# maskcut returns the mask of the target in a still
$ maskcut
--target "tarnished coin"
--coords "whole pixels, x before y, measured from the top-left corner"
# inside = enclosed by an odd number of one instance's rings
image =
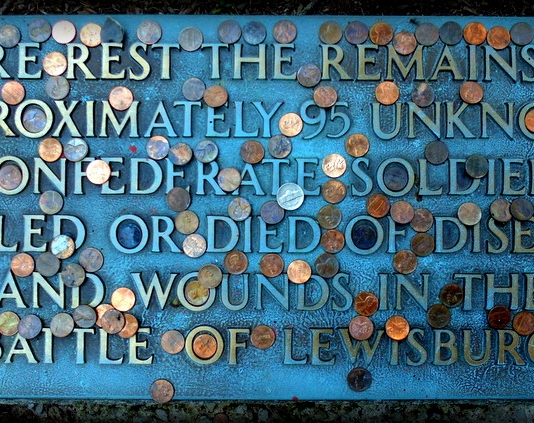
[[[111,299],[111,303],[114,308],[119,311],[124,312],[131,310],[134,306],[136,301],[136,297],[134,292],[130,288],[124,287],[118,287],[112,294]]]
[[[269,152],[272,157],[280,159],[286,158],[291,152],[292,148],[292,144],[290,139],[285,136],[281,134],[277,134],[269,139],[267,147]]]
[[[279,254],[275,253],[269,253],[264,255],[261,259],[259,264],[261,273],[267,277],[274,277],[279,276],[283,272],[284,268],[284,263],[283,259]]]
[[[264,350],[270,348],[274,343],[276,339],[276,335],[274,330],[270,327],[266,325],[260,325],[253,328],[250,337],[251,344],[255,347],[259,349]]]
[[[523,46],[524,45],[530,44],[534,37],[534,31],[532,27],[529,23],[525,22],[517,22],[511,27],[510,32],[511,40],[517,45]]]
[[[102,253],[97,249],[92,247],[88,247],[81,251],[78,259],[79,263],[84,269],[87,272],[93,273],[101,269],[103,265],[104,258]]]
[[[421,82],[416,84],[411,94],[412,101],[420,107],[427,107],[433,103],[435,98],[434,91],[430,85],[425,82]]]
[[[444,44],[450,45],[454,45],[458,44],[461,40],[463,35],[463,31],[461,25],[454,21],[449,21],[445,23],[440,27],[440,38]]]
[[[244,162],[252,164],[256,164],[260,162],[264,157],[265,151],[262,145],[259,141],[253,140],[249,140],[242,144],[240,151],[240,155]]]
[[[114,309],[112,305],[110,304],[105,303],[98,305],[95,310],[97,315],[96,325],[99,327],[102,327],[101,321],[103,316],[108,310],[112,310]]]
[[[206,240],[202,235],[198,234],[190,234],[184,239],[182,247],[184,252],[188,257],[195,258],[201,257],[206,251]]]
[[[503,329],[510,323],[511,319],[511,312],[509,308],[505,306],[499,305],[492,308],[488,313],[487,319],[490,327],[494,329]]]
[[[395,192],[399,192],[403,190],[407,185],[409,181],[409,175],[406,167],[399,163],[394,162],[388,164],[385,168],[383,174],[383,181],[385,186],[391,191]]]
[[[188,191],[181,187],[175,187],[169,191],[166,196],[166,201],[171,210],[179,212],[186,210],[189,206],[191,202],[191,197]]]
[[[107,17],[103,25],[102,26],[100,35],[102,43],[122,43],[124,36],[124,29],[120,23],[111,17]]]
[[[369,33],[369,37],[372,43],[379,45],[386,45],[393,39],[394,33],[393,29],[389,23],[383,22],[377,22],[370,27]]]
[[[349,43],[355,45],[364,43],[367,40],[369,32],[368,28],[363,22],[357,21],[353,21],[348,23],[346,27],[344,32],[345,38]]]
[[[176,354],[180,353],[183,349],[185,345],[185,339],[181,332],[177,330],[168,330],[162,334],[161,339],[161,343],[162,349],[166,352],[170,354]]]
[[[10,105],[16,105],[22,102],[26,94],[25,88],[20,82],[16,81],[7,81],[2,87],[0,93],[3,101]]]
[[[46,41],[50,38],[51,34],[52,28],[49,22],[41,18],[39,18],[34,20],[29,24],[28,29],[30,39],[35,42],[41,43]]]
[[[315,86],[320,82],[322,75],[321,69],[316,65],[312,63],[307,64],[303,65],[298,69],[297,74],[297,80],[302,87],[311,88]]]
[[[410,243],[410,248],[417,256],[421,257],[425,257],[429,255],[434,251],[435,247],[435,241],[433,236],[427,233],[417,233],[412,239]]]
[[[229,167],[231,168],[224,168],[220,170],[217,176],[217,182],[221,189],[226,192],[232,192],[236,190],[240,186],[242,178],[240,172],[235,168]]]
[[[445,163],[449,156],[449,151],[447,146],[445,142],[438,140],[436,140],[429,143],[425,148],[425,152],[424,152],[426,160],[432,164],[437,165]]]
[[[193,341],[193,351],[195,355],[199,358],[204,359],[209,359],[214,356],[217,350],[218,344],[216,338],[212,335],[207,333],[203,333],[196,336]]]
[[[198,229],[199,225],[199,219],[197,215],[193,212],[189,210],[185,210],[177,214],[174,220],[175,227],[178,232],[188,235],[194,233]]]
[[[278,125],[280,130],[282,134],[289,137],[293,137],[297,135],[302,131],[303,127],[303,122],[300,116],[295,113],[291,112],[282,116],[279,121]]]
[[[415,271],[418,262],[417,257],[412,251],[408,250],[402,250],[397,252],[394,257],[393,264],[395,268],[399,273],[404,274],[409,274]]]
[[[80,39],[83,44],[89,47],[95,47],[101,44],[101,26],[95,23],[87,23],[81,28],[80,33]]]
[[[483,156],[479,154],[473,154],[466,159],[465,166],[465,170],[467,174],[473,178],[477,179],[482,178],[488,173],[489,169],[489,163],[487,159]]]
[[[206,139],[199,142],[195,147],[193,151],[195,158],[199,161],[203,163],[208,163],[214,161],[218,154],[218,148],[216,144],[212,141]]]
[[[78,287],[82,285],[86,279],[86,275],[85,271],[82,266],[76,263],[68,263],[64,269],[61,273],[61,280],[65,286],[70,287]]]
[[[347,137],[345,141],[345,148],[348,154],[354,157],[361,157],[365,155],[369,150],[369,141],[367,137],[363,134],[355,133],[357,134],[352,134]]]
[[[23,253],[19,253],[12,257],[11,261],[10,266],[11,271],[17,276],[22,277],[26,277],[32,274],[35,268],[35,262],[33,258],[30,254],[22,252]]]
[[[326,253],[326,252],[321,254],[315,259],[314,266],[316,273],[320,276],[324,278],[330,278],[334,276],[338,273],[339,269],[339,262],[337,258],[334,254]]]
[[[410,326],[407,320],[403,317],[399,315],[395,315],[387,319],[385,327],[386,333],[391,339],[395,340],[400,341],[404,339],[408,336],[410,330]]]
[[[267,33],[265,26],[259,21],[251,21],[244,25],[242,32],[243,38],[247,43],[253,45],[257,45],[261,43],[265,40]]]
[[[127,110],[131,105],[134,99],[132,91],[128,88],[124,86],[116,86],[110,91],[108,100],[110,104],[115,110],[122,111]]]
[[[341,26],[337,22],[331,21],[326,21],[322,23],[319,29],[319,37],[322,43],[327,44],[336,44],[342,39],[343,33]]]
[[[158,379],[151,384],[150,391],[150,395],[154,401],[161,404],[166,403],[171,401],[174,395],[174,386],[168,380],[162,379]]]
[[[471,104],[475,104],[480,102],[483,98],[484,93],[483,89],[481,85],[474,81],[465,81],[460,88],[460,96],[465,103]]]
[[[62,53],[58,52],[51,52],[46,54],[43,60],[43,68],[46,73],[51,76],[57,76],[61,75],[66,71],[67,67],[67,59]]]
[[[378,310],[379,304],[379,299],[374,293],[366,291],[362,291],[356,296],[354,300],[354,308],[356,312],[363,316],[370,316],[374,314]]]
[[[23,113],[22,120],[23,127],[29,132],[34,133],[38,133],[42,131],[45,127],[47,123],[47,117],[45,113],[41,107],[35,106],[30,106],[25,109]]]
[[[333,229],[337,227],[341,222],[342,218],[342,214],[340,209],[334,205],[330,204],[322,207],[319,211],[317,215],[317,221],[320,226],[325,229]]]
[[[223,276],[221,269],[217,265],[210,263],[204,265],[199,269],[198,274],[198,282],[203,286],[210,289],[218,287],[222,281]]]
[[[417,46],[417,41],[415,35],[407,31],[402,31],[394,35],[393,42],[394,50],[401,55],[407,55],[412,54],[415,50]]]
[[[72,138],[65,144],[64,149],[64,153],[67,160],[74,162],[78,162],[85,158],[89,152],[89,148],[87,143],[83,139],[79,138]]]
[[[372,383],[372,376],[370,372],[366,369],[361,367],[358,367],[353,369],[348,373],[347,378],[347,383],[351,389],[357,392],[361,392],[369,389]]]
[[[129,313],[124,314],[125,324],[122,330],[118,332],[118,336],[125,339],[132,338],[138,331],[139,327],[139,323],[136,317]]]
[[[527,221],[533,217],[534,213],[534,206],[532,202],[527,198],[522,197],[514,199],[511,203],[510,208],[511,215],[516,219],[520,221]]]
[[[183,83],[182,88],[182,93],[185,98],[190,101],[198,101],[202,99],[205,91],[206,87],[204,82],[198,78],[194,77],[188,79]]]
[[[508,30],[502,26],[495,26],[488,31],[487,36],[487,40],[488,44],[496,50],[501,50],[507,47],[511,43],[511,38],[510,34]]]
[[[157,43],[161,39],[162,35],[162,30],[160,25],[156,21],[148,20],[143,22],[138,26],[137,31],[137,36],[140,41],[145,44],[150,45]]]
[[[155,160],[161,160],[165,158],[169,154],[170,146],[168,140],[162,136],[156,135],[151,137],[148,141],[146,145],[147,156]]]
[[[384,195],[379,193],[375,193],[368,198],[366,202],[366,209],[369,215],[376,218],[380,218],[386,216],[390,210],[390,206],[389,199]]]
[[[96,322],[97,318],[97,314],[94,308],[88,305],[83,304],[75,308],[73,312],[73,319],[76,325],[81,328],[90,328],[94,326]]]
[[[142,239],[142,232],[140,226],[136,222],[132,221],[123,221],[118,227],[117,234],[117,239],[120,245],[125,248],[130,249],[137,247],[140,243]]]
[[[218,37],[221,42],[227,44],[233,44],[237,42],[240,38],[242,33],[241,28],[237,22],[233,20],[225,20],[219,25],[218,30]]]
[[[312,274],[310,265],[306,261],[299,259],[293,261],[288,265],[287,270],[287,274],[289,281],[298,284],[306,283],[310,279]]]
[[[400,93],[398,86],[394,82],[390,81],[384,81],[379,83],[375,89],[375,95],[378,102],[384,105],[389,105],[393,104],[399,99]]]
[[[464,27],[463,34],[465,41],[469,44],[475,45],[479,45],[483,43],[486,39],[487,35],[487,31],[485,27],[482,23],[478,22],[470,22]]]
[[[66,78],[62,76],[53,76],[48,79],[45,85],[45,91],[50,98],[54,100],[61,100],[67,97],[70,91],[70,84]]]
[[[427,232],[432,226],[434,222],[434,218],[432,214],[428,209],[424,208],[419,208],[414,211],[414,216],[410,222],[410,226],[417,232]]]
[[[324,199],[328,202],[332,204],[337,204],[344,200],[345,196],[346,198],[347,190],[345,184],[338,180],[330,180],[321,186],[321,194]]]
[[[322,169],[325,174],[329,177],[333,178],[337,178],[343,175],[347,168],[347,164],[345,158],[339,154],[333,153],[323,158],[322,165]]]
[[[198,50],[201,46],[203,42],[203,35],[201,31],[197,28],[193,27],[187,27],[182,29],[179,35],[178,41],[180,45],[182,50],[188,51],[190,52]]]
[[[473,226],[480,222],[482,216],[482,212],[480,208],[476,203],[470,202],[466,202],[459,206],[457,214],[460,221],[465,225],[469,226]]]
[[[62,259],[66,259],[70,257],[74,252],[75,248],[75,244],[73,239],[66,235],[61,234],[52,239],[50,243],[50,250],[57,258]]]
[[[120,332],[124,328],[125,324],[125,319],[123,313],[119,311],[114,309],[106,310],[102,317],[100,323],[103,330],[109,334],[116,334]]]
[[[18,331],[18,327],[20,320],[19,316],[15,313],[11,311],[5,311],[0,314],[0,334],[4,336],[11,336],[15,335]]]
[[[60,158],[63,153],[63,147],[61,143],[57,139],[53,138],[46,138],[42,141],[41,141],[38,147],[38,154],[44,161],[49,162],[55,162]]]
[[[518,334],[522,336],[526,336],[531,335],[534,331],[534,314],[528,311],[522,311],[517,313],[513,320],[512,324],[513,328]]]
[[[274,200],[270,200],[265,203],[261,206],[260,213],[261,218],[263,219],[265,223],[270,224],[276,224],[281,222],[284,218],[285,214],[285,210]]]
[[[22,173],[20,169],[17,165],[12,164],[8,164],[0,167],[0,187],[6,190],[14,190],[18,188],[22,182]]]
[[[92,183],[96,185],[101,185],[105,183],[110,179],[111,175],[111,170],[110,166],[106,161],[99,159],[95,159],[89,163],[86,169],[86,175],[88,180]]]
[[[61,264],[60,260],[56,256],[50,252],[42,252],[37,258],[35,264],[35,270],[43,276],[48,277],[55,275],[59,271]]]
[[[297,33],[297,28],[295,24],[288,20],[281,20],[274,25],[273,30],[273,37],[278,43],[283,44],[287,44],[291,43],[296,39]]]
[[[228,273],[233,274],[240,274],[244,273],[248,266],[248,258],[243,252],[234,250],[227,253],[225,257],[223,262],[224,266]]]
[[[74,329],[74,321],[71,315],[67,313],[59,313],[52,317],[50,324],[50,329],[52,333],[55,337],[64,338],[71,334]]]
[[[352,338],[361,341],[369,339],[372,335],[374,331],[374,325],[372,321],[368,317],[364,316],[357,316],[350,320],[349,327],[349,332]]]
[[[322,234],[320,243],[322,248],[328,253],[332,253],[333,254],[337,253],[342,250],[345,244],[345,238],[342,232],[336,229],[330,229]]]
[[[46,214],[51,215],[58,213],[63,207],[64,203],[62,195],[58,192],[52,190],[48,190],[41,194],[39,201],[39,206],[42,212]]]
[[[505,223],[511,220],[512,216],[510,210],[511,203],[506,200],[502,198],[498,198],[491,203],[490,208],[490,213],[493,219],[498,222]]]
[[[251,215],[251,211],[252,211],[250,202],[246,198],[240,197],[236,197],[232,199],[228,206],[228,214],[231,219],[235,221],[243,221],[247,219]]]
[[[286,183],[278,188],[276,199],[278,203],[283,209],[288,210],[296,210],[303,204],[304,200],[304,192],[302,188],[298,185],[294,183]]]
[[[205,89],[203,97],[204,100],[207,105],[213,108],[219,107],[225,104],[228,100],[228,94],[227,90],[223,87],[219,85],[214,85]]]
[[[183,166],[190,162],[190,161],[193,156],[193,152],[190,146],[184,143],[180,142],[170,147],[168,154],[168,158],[170,162],[174,164],[174,165]]]
[[[37,315],[33,314],[28,315],[24,316],[20,319],[18,326],[18,331],[19,335],[26,339],[33,339],[38,336],[41,332],[42,328],[42,321]]]
[[[428,22],[424,22],[419,24],[415,31],[415,37],[418,43],[424,46],[431,46],[435,44],[439,39],[439,29],[432,23]]]
[[[406,224],[410,223],[413,218],[415,214],[415,210],[411,204],[403,200],[401,200],[392,204],[390,208],[390,214],[393,220],[397,223],[402,224]]]
[[[57,22],[52,26],[52,37],[57,43],[62,44],[67,44],[72,42],[76,36],[76,29],[75,25],[71,22],[66,20],[61,20]]]
[[[449,308],[442,304],[434,304],[428,309],[427,314],[427,322],[431,327],[439,329],[443,328],[449,324],[451,317],[451,313]]]
[[[454,283],[448,283],[441,288],[439,296],[441,302],[446,306],[452,308],[459,306],[463,302],[464,294],[462,287],[458,284]]]

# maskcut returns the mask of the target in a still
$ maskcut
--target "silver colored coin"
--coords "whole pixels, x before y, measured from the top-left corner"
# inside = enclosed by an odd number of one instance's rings
[[[65,156],[69,161],[76,162],[80,161],[86,157],[88,153],[89,149],[88,145],[83,139],[79,138],[73,138],[67,142],[64,148],[64,152]]]
[[[294,183],[286,183],[279,188],[277,192],[277,201],[280,206],[281,207],[286,210],[295,210],[299,208],[303,203],[304,199],[304,192],[302,188],[298,185]]]

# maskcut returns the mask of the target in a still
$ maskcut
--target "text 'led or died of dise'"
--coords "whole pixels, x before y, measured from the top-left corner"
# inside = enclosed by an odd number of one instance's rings
[[[186,399],[290,400],[294,398],[336,400],[399,399],[474,399],[531,398],[534,387],[529,376],[534,366],[534,234],[534,169],[533,24],[530,20],[513,18],[302,16],[81,16],[7,17],[0,20],[0,357],[5,398],[140,399],[162,403]],[[406,384],[406,374],[418,381]]]

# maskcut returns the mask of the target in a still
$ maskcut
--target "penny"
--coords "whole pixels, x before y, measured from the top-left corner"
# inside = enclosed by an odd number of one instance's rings
[[[399,192],[403,190],[407,185],[409,181],[409,176],[406,167],[399,163],[394,162],[387,165],[384,170],[382,179],[385,186],[391,191],[395,192]]]
[[[64,153],[67,160],[74,162],[78,162],[85,158],[89,152],[89,148],[87,143],[83,139],[79,138],[72,138],[65,144],[64,149]]]
[[[343,175],[347,169],[347,165],[346,161],[344,157],[336,153],[332,153],[323,158],[322,165],[322,169],[325,174],[329,177],[333,178],[337,178]]]
[[[116,86],[110,91],[108,100],[110,105],[116,110],[121,111],[127,110],[131,105],[134,99],[132,91],[128,88],[124,86]]]
[[[311,277],[311,267],[307,262],[303,260],[298,259],[293,261],[288,265],[287,270],[287,274],[289,281],[298,284],[306,283]]]
[[[120,245],[125,248],[130,249],[137,247],[140,243],[142,239],[142,234],[140,226],[136,223],[131,221],[124,221],[119,225],[117,230],[118,234],[117,239]]]
[[[302,87],[311,88],[315,86],[320,82],[322,75],[321,69],[316,65],[312,63],[307,64],[303,65],[298,69],[297,74],[297,80]]]
[[[112,305],[104,303],[97,306],[95,310],[97,315],[96,325],[99,327],[102,327],[101,321],[103,316],[108,310],[112,310],[114,309]]]
[[[184,239],[182,247],[184,253],[189,257],[193,258],[197,258],[203,255],[206,251],[206,240],[202,235],[198,234],[190,234]]]
[[[209,263],[204,265],[199,269],[198,274],[198,282],[203,286],[210,289],[216,288],[222,281],[222,277],[223,277],[221,269],[214,264]]]
[[[407,320],[403,317],[399,315],[394,315],[387,320],[385,326],[386,333],[391,339],[395,340],[400,341],[404,339],[408,336],[410,330],[410,326]]]
[[[463,34],[465,41],[469,44],[475,45],[479,45],[483,43],[486,39],[487,35],[487,31],[485,27],[482,23],[478,22],[470,22],[464,27]]]
[[[321,247],[328,253],[337,253],[342,250],[345,244],[345,240],[344,236],[342,232],[336,229],[330,229],[323,233],[320,239]]]
[[[70,287],[78,287],[82,285],[86,278],[86,273],[82,266],[76,263],[68,263],[60,275],[61,280],[65,286]]]
[[[338,273],[339,269],[339,262],[335,255],[328,253],[322,253],[315,259],[314,266],[316,273],[320,276],[324,278],[330,278],[334,276]]]
[[[97,318],[97,314],[94,308],[93,308],[88,305],[80,305],[74,309],[72,317],[76,325],[81,328],[90,328],[94,326],[96,322]]]
[[[70,257],[74,252],[75,248],[75,244],[72,238],[66,235],[57,235],[50,243],[50,250],[57,258],[62,259],[66,259]]]
[[[4,336],[11,336],[15,335],[18,331],[18,327],[20,320],[19,316],[15,313],[11,311],[5,311],[0,314],[0,334]]]
[[[488,313],[487,319],[490,327],[494,329],[503,329],[510,323],[511,319],[511,313],[509,308],[505,306],[499,305],[492,308]]]
[[[505,28],[501,26],[495,26],[488,31],[487,36],[487,40],[488,44],[496,50],[501,50],[505,48],[509,45],[511,41],[511,37],[509,31]]]
[[[431,142],[425,147],[425,151],[424,153],[426,160],[432,164],[437,165],[445,163],[449,156],[449,151],[446,143],[440,140],[436,140]]]
[[[52,37],[57,43],[62,44],[67,44],[72,42],[76,36],[76,29],[75,25],[71,22],[66,20],[61,20],[57,22],[52,26]]]
[[[178,41],[180,45],[182,50],[188,51],[190,52],[198,50],[201,46],[203,42],[203,35],[201,31],[197,28],[193,27],[187,27],[182,29],[179,35]]]
[[[29,106],[23,113],[23,117],[22,123],[24,128],[29,132],[34,133],[38,133],[42,131],[46,125],[47,119],[45,112],[41,108],[36,106],[35,107]]]
[[[284,269],[284,263],[283,259],[279,254],[273,253],[268,253],[263,256],[259,262],[260,270],[263,275],[267,277],[275,277],[280,275]]]
[[[168,154],[168,158],[170,162],[174,164],[174,165],[183,166],[190,162],[190,161],[193,156],[193,152],[190,146],[184,143],[180,142],[170,147]]]
[[[321,194],[324,199],[328,202],[332,204],[337,204],[344,200],[345,196],[346,198],[347,190],[345,184],[338,180],[330,180],[321,186]]]
[[[341,40],[343,33],[341,26],[337,23],[333,21],[327,21],[322,23],[319,29],[319,37],[322,43],[327,44],[337,44]]]
[[[92,247],[88,247],[81,251],[78,258],[79,264],[83,267],[86,272],[92,273],[96,272],[102,268],[104,259],[103,254],[97,249]]]
[[[402,31],[394,35],[393,42],[394,50],[401,55],[407,55],[412,54],[415,50],[417,46],[417,41],[415,35],[407,31]]]
[[[41,194],[39,201],[39,206],[42,212],[46,214],[51,215],[58,213],[62,208],[64,203],[63,198],[61,194],[57,192],[52,190],[48,190]]]
[[[174,220],[175,227],[178,232],[188,235],[194,233],[198,229],[199,225],[199,219],[197,215],[193,212],[189,210],[184,210],[177,214]]]
[[[378,236],[377,231],[375,227],[372,223],[364,221],[360,221],[353,226],[351,233],[351,238],[354,245],[359,249],[365,250],[370,248],[374,246],[378,240]]]
[[[240,38],[242,33],[241,28],[238,23],[232,20],[226,20],[221,23],[218,28],[218,37],[221,42],[227,44],[233,44],[237,42]]]
[[[457,214],[460,221],[465,225],[469,226],[473,226],[480,222],[482,216],[482,212],[480,208],[476,203],[470,202],[466,202],[459,206]]]
[[[362,291],[356,296],[354,300],[354,307],[357,313],[363,316],[370,316],[374,314],[378,310],[379,304],[379,299],[374,293],[366,291]]]
[[[520,221],[527,221],[533,217],[534,213],[534,205],[529,199],[525,198],[516,198],[511,202],[510,209],[511,215],[516,219]]]
[[[471,104],[475,104],[480,102],[483,98],[484,92],[482,87],[477,82],[471,81],[464,82],[460,88],[460,96],[465,103]]]
[[[354,157],[361,157],[365,155],[369,150],[369,141],[367,137],[363,134],[355,133],[357,134],[352,134],[347,137],[345,141],[345,148],[348,154]]]
[[[270,200],[262,205],[260,211],[260,215],[264,222],[268,224],[276,224],[281,222],[284,218],[285,214],[285,210],[274,200]]]
[[[531,335],[534,331],[534,314],[528,311],[522,311],[517,313],[513,320],[512,324],[513,328],[518,334],[522,336],[526,336]]]
[[[206,139],[199,142],[195,147],[193,151],[195,158],[199,161],[203,163],[208,163],[214,161],[218,154],[218,148],[216,144],[212,141]]]
[[[1,26],[0,27],[0,46],[6,48],[11,48],[16,46],[20,41],[21,36],[19,29],[15,26],[11,24],[6,24]]]
[[[123,313],[119,311],[114,309],[106,310],[102,317],[100,323],[103,330],[109,334],[116,334],[120,332],[124,328],[125,324],[125,319]]]
[[[427,233],[417,233],[412,239],[410,245],[412,252],[416,255],[420,257],[425,257],[429,255],[434,251],[435,247],[435,241],[433,236]]]
[[[428,209],[424,208],[419,208],[414,211],[414,216],[410,223],[410,227],[417,232],[427,232],[432,226],[434,222],[434,218],[432,214]]]
[[[354,45],[363,43],[367,40],[369,32],[368,27],[363,23],[359,21],[353,21],[348,23],[346,27],[344,32],[345,38],[349,43]]]
[[[473,178],[478,179],[482,178],[488,173],[489,169],[489,163],[487,159],[483,156],[479,154],[473,154],[466,159],[465,166],[465,170],[467,174]]]
[[[361,367],[358,367],[353,369],[348,373],[347,378],[347,383],[351,389],[357,392],[361,392],[369,389],[372,383],[372,375],[368,370]]]
[[[181,332],[174,330],[168,330],[162,334],[161,338],[161,342],[162,349],[166,352],[170,354],[176,354],[180,353],[183,349],[185,345],[185,339]]]
[[[265,151],[261,143],[255,140],[249,140],[242,144],[240,151],[240,155],[244,162],[252,164],[256,164],[260,162],[264,157]]]
[[[10,105],[16,105],[22,102],[26,94],[24,86],[20,82],[16,81],[7,81],[2,87],[0,93],[3,101]]]
[[[410,223],[414,216],[415,212],[413,206],[409,203],[403,200],[401,200],[392,204],[390,208],[390,214],[393,220],[397,223],[402,224],[406,224]]]
[[[120,23],[111,17],[107,17],[103,25],[102,26],[100,35],[102,43],[122,43],[124,36],[124,29]]]
[[[349,332],[351,337],[359,341],[367,340],[372,336],[374,329],[374,325],[372,321],[368,317],[364,316],[357,316],[350,320],[349,327]]]
[[[195,355],[199,358],[204,359],[209,359],[214,356],[217,350],[217,341],[215,337],[210,334],[204,333],[196,336],[193,341],[193,351]]]
[[[440,38],[444,44],[450,45],[454,45],[458,44],[461,40],[463,35],[463,31],[461,26],[456,22],[452,21],[448,21],[441,26],[440,31]]]
[[[32,21],[29,25],[28,30],[30,39],[35,42],[41,43],[46,41],[50,38],[51,34],[52,28],[49,22],[41,18],[39,18]]]
[[[511,203],[506,200],[501,198],[498,198],[491,203],[490,208],[490,213],[493,219],[499,222],[504,223],[510,221],[512,217],[510,210]]]
[[[126,287],[120,287],[115,290],[112,294],[111,299],[111,303],[114,308],[119,311],[124,312],[131,310],[134,307],[136,299],[135,293],[130,289]]]
[[[292,148],[292,144],[290,139],[285,136],[281,134],[277,134],[269,139],[267,147],[269,152],[272,157],[280,159],[286,158],[291,152]]]
[[[55,162],[60,158],[63,153],[63,147],[61,143],[57,139],[53,138],[46,138],[42,141],[41,141],[38,147],[38,154],[44,161],[49,162]]]
[[[15,190],[21,185],[22,181],[22,173],[20,169],[17,165],[7,164],[0,167],[0,187],[6,190]]]
[[[162,136],[156,135],[157,136],[152,136],[149,140],[146,145],[147,156],[155,160],[160,160],[164,159],[168,155],[170,148],[169,142],[166,138]]]
[[[427,314],[427,321],[430,326],[434,328],[439,329],[443,328],[449,324],[451,317],[451,313],[449,308],[442,304],[434,304],[428,309]]]
[[[191,202],[191,198],[189,192],[185,189],[181,187],[175,187],[169,191],[166,196],[166,201],[171,210],[179,212],[186,210],[189,206]]]
[[[383,22],[377,22],[370,27],[369,33],[369,37],[372,43],[379,45],[387,45],[393,38],[394,33],[393,29],[389,23]]]
[[[287,20],[281,20],[274,25],[273,30],[273,37],[278,43],[283,44],[287,44],[291,43],[296,39],[297,33],[297,27],[291,21]]]
[[[168,380],[162,379],[158,379],[151,384],[150,391],[150,395],[154,401],[161,404],[166,403],[171,401],[174,395],[174,388],[172,384]]]
[[[315,103],[318,107],[325,108],[329,108],[335,104],[338,98],[337,91],[333,87],[329,86],[319,86],[314,91],[313,98]]]
[[[17,330],[20,336],[26,339],[33,339],[38,336],[41,332],[42,328],[42,321],[37,315],[33,314],[28,315],[24,316],[20,319]]]
[[[317,215],[317,221],[320,226],[325,229],[333,229],[337,227],[341,222],[342,218],[342,214],[340,209],[336,205],[329,204],[322,207],[319,211]]]
[[[86,169],[86,175],[88,180],[92,183],[96,185],[101,185],[109,181],[111,174],[111,169],[109,164],[105,161],[100,159],[96,159],[89,163]]]
[[[203,97],[204,100],[207,105],[213,108],[219,107],[223,105],[227,102],[228,98],[228,94],[227,90],[223,87],[219,85],[214,85],[205,89]]]
[[[138,26],[137,31],[137,36],[140,41],[145,44],[150,45],[157,43],[161,39],[162,35],[162,30],[160,26],[156,21],[148,20],[143,22]]]
[[[244,25],[242,33],[244,40],[249,44],[253,45],[257,45],[261,43],[265,40],[267,34],[265,26],[259,21],[251,21]]]
[[[270,348],[274,344],[276,337],[274,330],[270,327],[266,325],[261,325],[254,327],[251,333],[250,338],[251,344],[255,347],[259,349],[264,350]]]
[[[54,100],[61,100],[65,98],[69,95],[70,89],[70,84],[66,78],[62,76],[53,76],[48,79],[45,85],[45,91],[50,98]]]
[[[55,275],[59,271],[61,263],[59,259],[55,255],[50,252],[42,252],[37,258],[35,264],[35,270],[43,276],[48,277]]]
[[[412,251],[406,250],[402,250],[397,252],[394,257],[393,264],[395,268],[399,273],[404,274],[409,274],[416,270],[418,260],[416,255]]]
[[[248,261],[247,257],[243,252],[234,250],[227,253],[224,259],[223,264],[228,273],[233,274],[240,274],[244,273],[248,266]]]
[[[118,332],[118,336],[125,339],[132,338],[138,331],[139,327],[139,323],[137,319],[134,315],[127,313],[123,315],[125,319],[125,324],[122,330]]]
[[[439,39],[439,30],[435,24],[428,22],[424,22],[419,24],[416,29],[414,34],[416,39],[418,43],[424,46],[431,46],[435,44]]]
[[[528,111],[525,116],[524,121],[526,127],[530,132],[534,132],[534,109],[532,109]]]
[[[195,77],[187,79],[183,84],[182,87],[182,93],[187,100],[192,101],[197,101],[202,99],[205,91],[206,87],[203,81],[198,78]]]
[[[372,195],[368,198],[366,203],[366,207],[368,214],[375,218],[379,218],[383,217],[387,215],[390,209],[390,204],[388,198],[382,194],[377,193]]]
[[[81,28],[80,33],[80,39],[83,44],[89,47],[95,47],[101,44],[101,26],[95,23],[87,23]]]
[[[441,302],[446,306],[452,308],[459,306],[463,302],[464,294],[462,287],[458,284],[454,283],[448,283],[441,288],[439,296]]]
[[[531,43],[531,42],[534,37],[534,31],[532,27],[529,23],[525,22],[516,22],[510,30],[510,36],[512,41],[517,45],[523,46]]]
[[[411,99],[417,106],[422,107],[427,107],[433,103],[435,98],[434,91],[430,85],[425,82],[420,83],[416,84],[411,94]]]
[[[278,188],[276,197],[278,204],[285,210],[296,210],[303,204],[304,200],[304,192],[302,188],[298,185],[294,183],[286,183]]]
[[[224,168],[219,171],[217,178],[217,182],[221,189],[226,192],[232,192],[236,190],[240,186],[242,178],[240,172],[235,168]]]
[[[378,102],[384,105],[389,105],[393,104],[398,100],[400,93],[399,89],[395,83],[390,81],[384,81],[379,83],[375,89],[375,95]]]
[[[35,266],[35,262],[32,256],[27,253],[19,253],[12,257],[11,261],[10,266],[11,271],[17,276],[22,277],[26,277],[32,274],[34,270]]]
[[[251,206],[250,202],[246,199],[242,197],[237,197],[232,199],[228,206],[228,214],[231,219],[235,221],[243,221],[247,219],[250,215],[252,210],[251,211]]]
[[[59,313],[52,317],[50,324],[50,330],[55,337],[64,338],[71,334],[74,329],[74,321],[71,315],[67,313]]]
[[[51,52],[46,54],[43,60],[43,68],[46,73],[51,76],[57,76],[61,75],[66,71],[67,67],[67,59],[62,53],[58,52]]]
[[[293,137],[297,135],[302,131],[303,127],[303,122],[300,116],[295,113],[291,112],[282,116],[279,121],[278,125],[280,130],[282,134],[289,137]]]

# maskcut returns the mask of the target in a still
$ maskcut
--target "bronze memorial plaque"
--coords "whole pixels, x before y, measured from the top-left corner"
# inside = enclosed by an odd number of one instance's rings
[[[534,20],[517,18],[300,16],[80,16],[2,17],[0,21],[0,379],[3,398],[136,399],[164,403],[183,399],[306,400],[534,398],[534,341]]]

